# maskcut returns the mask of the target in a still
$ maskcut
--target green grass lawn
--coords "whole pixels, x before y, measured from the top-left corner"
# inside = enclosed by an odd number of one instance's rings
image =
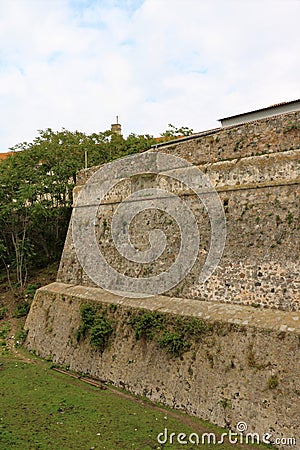
[[[76,449],[80,450],[101,449],[113,450],[124,449],[191,449],[200,448],[204,450],[211,448],[230,450],[258,448],[251,445],[231,445],[227,444],[215,445],[210,444],[203,445],[170,443],[160,445],[157,440],[157,435],[167,428],[170,433],[200,433],[205,431],[220,433],[220,429],[179,412],[175,412],[135,397],[129,397],[118,391],[104,390],[88,385],[81,381],[53,371],[49,363],[33,357],[30,362],[25,362],[10,355],[0,357],[0,383],[1,387],[0,400],[0,450],[26,450],[37,449],[60,450]]]

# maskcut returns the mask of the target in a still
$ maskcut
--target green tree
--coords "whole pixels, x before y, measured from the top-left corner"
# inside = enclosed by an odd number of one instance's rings
[[[161,137],[162,137],[164,141],[167,141],[181,137],[188,136],[193,134],[193,129],[189,128],[185,126],[180,126],[182,127],[178,128],[171,124],[168,124],[168,128],[165,132],[161,133]]]
[[[38,136],[31,143],[23,142],[12,148],[12,154],[6,159],[0,163],[0,268],[5,266],[10,283],[12,271],[21,287],[26,282],[28,270],[34,267],[42,267],[59,258],[64,242],[71,212],[73,187],[76,183],[76,173],[87,164],[89,167],[106,163],[112,160],[129,154],[142,152],[148,149],[158,141],[151,136],[131,134],[126,138],[111,131],[106,131],[87,135],[79,131],[71,132],[65,129],[54,131],[49,128],[38,132]],[[169,123],[169,129],[161,134],[164,141],[191,134],[193,130],[186,127],[177,128]]]
[[[150,136],[137,136],[132,134],[126,138],[108,131],[87,135],[81,132],[70,132],[64,129],[58,132],[47,129],[39,132],[37,138],[30,143],[25,142],[17,145],[12,149],[13,153],[0,164],[0,259],[9,274],[13,268],[18,283],[23,286],[26,281],[28,269],[35,266],[41,267],[59,258],[63,245],[71,212],[72,198],[72,191],[76,181],[76,173],[85,166],[87,160],[88,166],[99,165],[122,156],[143,151],[150,147],[156,141]]]

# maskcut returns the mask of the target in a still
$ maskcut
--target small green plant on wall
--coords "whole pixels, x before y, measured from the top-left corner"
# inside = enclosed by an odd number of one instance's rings
[[[219,402],[224,409],[224,410],[229,409],[232,407],[230,399],[226,398],[222,398]]]
[[[110,319],[109,319],[102,314],[97,316],[93,325],[90,332],[90,341],[92,345],[97,347],[102,353],[107,346],[109,342],[110,337],[113,332],[113,327]]]
[[[271,389],[275,389],[278,385],[279,382],[278,379],[277,375],[273,375],[269,378],[268,383],[268,388]]]
[[[288,225],[292,225],[291,224],[293,220],[293,214],[290,212],[289,212],[286,217],[286,222],[287,220]]]
[[[81,316],[81,323],[77,331],[76,335],[78,343],[82,339],[89,336],[90,344],[98,349],[102,353],[108,345],[111,337],[114,331],[114,324],[112,320],[108,317],[106,311],[91,305],[83,305],[80,310]]]
[[[142,311],[131,317],[129,321],[129,325],[131,326],[134,331],[135,339],[139,339],[143,338],[148,341],[153,339],[155,333],[162,329],[163,323],[163,316],[159,313],[148,311]]]
[[[131,315],[128,324],[132,329],[137,340],[142,339],[149,341],[154,341],[168,353],[174,356],[180,356],[185,352],[189,350],[193,342],[199,342],[203,336],[212,331],[212,326],[197,318],[178,317],[168,316],[155,312],[142,310]]]
[[[165,332],[159,341],[159,343],[160,347],[165,349],[168,352],[176,356],[180,356],[186,351],[190,348],[190,343],[186,341],[185,337],[182,333],[170,332]]]

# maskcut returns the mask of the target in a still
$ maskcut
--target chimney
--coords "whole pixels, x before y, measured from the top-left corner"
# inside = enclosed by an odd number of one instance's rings
[[[116,123],[111,125],[111,130],[112,132],[117,134],[119,135],[123,134],[121,132],[121,124],[118,123],[118,116],[116,116]]]

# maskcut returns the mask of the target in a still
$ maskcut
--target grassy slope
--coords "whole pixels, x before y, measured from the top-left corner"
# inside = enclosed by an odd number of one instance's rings
[[[169,431],[177,434],[183,432],[188,435],[193,432],[214,431],[219,433],[220,429],[180,413],[161,408],[144,401],[138,401],[134,396],[130,399],[121,397],[117,391],[102,390],[53,371],[48,363],[32,357],[30,362],[20,360],[10,355],[1,357],[0,376],[1,393],[0,442],[0,450],[27,450],[35,449],[64,450],[105,449],[109,450],[128,449],[177,449],[181,448],[192,449],[197,445],[182,445],[177,443],[161,445],[157,442],[157,435],[167,427]],[[200,445],[202,450],[212,448],[227,450],[246,448],[251,450],[251,444],[246,446],[223,444],[221,445]]]

